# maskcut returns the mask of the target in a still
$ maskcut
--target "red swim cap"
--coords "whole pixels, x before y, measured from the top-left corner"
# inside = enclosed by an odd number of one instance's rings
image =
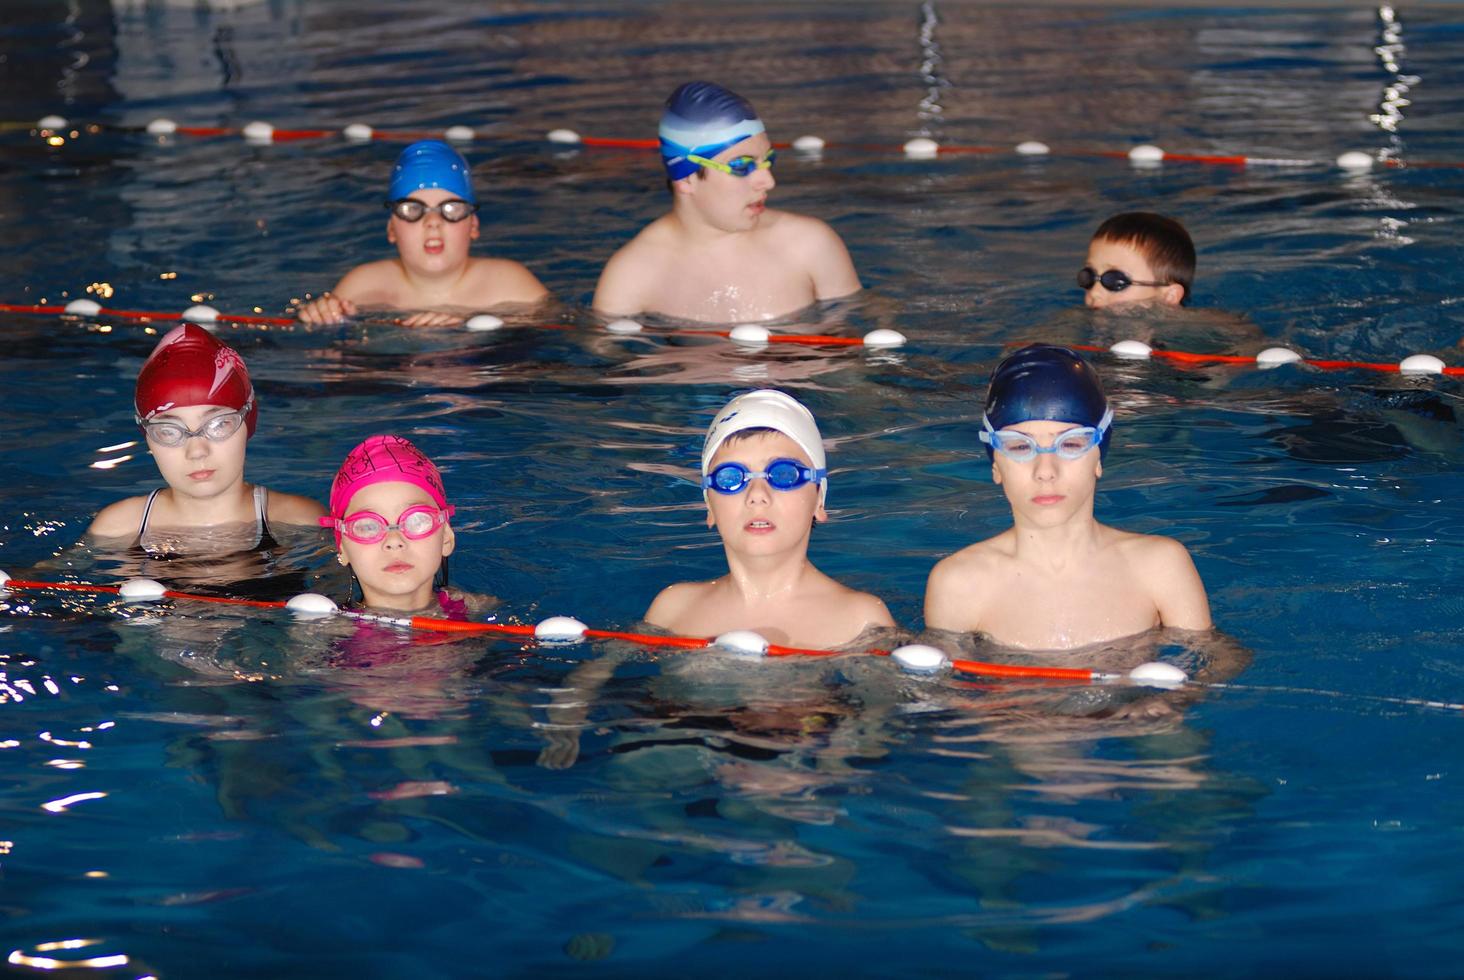
[[[172,330],[163,337],[140,371],[136,385],[135,408],[139,422],[151,419],[154,415],[182,407],[212,405],[248,411],[245,419],[248,436],[254,435],[257,423],[258,406],[246,366],[239,354],[199,326],[189,323]]]

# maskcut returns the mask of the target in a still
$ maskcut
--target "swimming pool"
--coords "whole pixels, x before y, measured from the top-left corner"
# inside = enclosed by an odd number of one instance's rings
[[[885,597],[898,621],[917,628],[924,579],[935,559],[1002,527],[1007,513],[974,435],[980,396],[1004,345],[1020,340],[1109,341],[1138,332],[1186,350],[1240,352],[1287,344],[1313,357],[1390,362],[1420,351],[1457,362],[1459,169],[1416,166],[1345,175],[1329,163],[1353,148],[1419,162],[1464,162],[1464,22],[1453,8],[1342,10],[1120,9],[960,4],[440,3],[408,19],[383,0],[328,6],[282,1],[217,12],[160,5],[9,5],[0,43],[9,129],[0,134],[1,303],[97,297],[120,309],[180,310],[196,301],[270,315],[386,248],[377,198],[398,144],[151,137],[117,130],[164,116],[199,125],[476,127],[483,138],[467,147],[485,206],[483,250],[525,261],[566,305],[500,332],[230,329],[263,398],[250,478],[320,498],[346,449],[374,430],[406,433],[440,461],[459,512],[455,583],[497,595],[521,622],[566,612],[598,627],[632,627],[660,586],[721,567],[691,481],[704,424],[733,391],[771,383],[811,405],[830,444],[832,521],[814,535],[812,557],[830,575]],[[636,655],[604,646],[546,650],[481,639],[413,646],[404,663],[360,672],[329,667],[334,628],[179,603],[151,612],[92,597],[14,595],[0,627],[6,953],[20,973],[63,959],[120,977],[832,973],[1452,975],[1457,969],[1462,825],[1460,714],[1385,699],[1462,701],[1458,381],[1367,372],[1189,366],[1095,358],[1120,412],[1097,507],[1106,522],[1183,539],[1207,583],[1217,624],[1253,657],[1234,688],[1202,692],[1171,719],[1118,721],[1106,691],[906,679],[868,658],[749,665],[710,655]],[[665,92],[694,74],[721,79],[754,100],[778,140],[811,132],[853,148],[779,158],[777,202],[830,220],[848,243],[869,290],[819,327],[855,336],[884,325],[911,338],[895,351],[770,347],[602,334],[582,312],[604,258],[665,203],[654,157],[547,144],[545,131],[646,138]],[[15,574],[68,549],[99,506],[157,483],[134,439],[129,393],[158,325],[0,314],[8,355],[0,364],[0,566]],[[1194,311],[1175,321],[1089,317],[1071,281],[1092,228],[1107,214],[1137,206],[1173,213],[1191,228],[1201,252]],[[593,704],[571,767],[540,766],[553,698],[587,659],[625,655]],[[1094,153],[1144,142],[1178,152],[1316,159],[1316,166],[1133,165]],[[908,161],[893,147],[916,135],[964,145],[1051,144],[1042,160],[995,152]],[[50,112],[109,127],[47,146],[27,124]],[[106,578],[83,557],[56,577]],[[295,557],[320,568],[326,552],[306,541]]]

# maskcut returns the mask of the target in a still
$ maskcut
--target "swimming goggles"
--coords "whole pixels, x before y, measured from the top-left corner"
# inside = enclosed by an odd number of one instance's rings
[[[198,429],[191,429],[179,422],[163,420],[151,421],[137,417],[136,422],[142,429],[147,440],[163,447],[175,448],[183,445],[192,438],[201,437],[213,442],[223,442],[233,436],[245,422],[252,405],[252,399],[237,411],[220,414],[207,419]]]
[[[384,540],[389,532],[397,531],[409,540],[420,540],[430,536],[447,523],[449,518],[455,513],[455,507],[450,505],[442,509],[427,505],[415,505],[403,511],[394,523],[389,523],[385,517],[374,512],[362,511],[340,518],[324,515],[317,520],[320,526],[334,528],[358,544],[374,544]]]
[[[980,440],[1013,461],[1022,463],[1034,461],[1039,454],[1055,454],[1064,459],[1074,460],[1080,458],[1101,442],[1113,419],[1113,413],[1110,407],[1096,426],[1075,427],[1055,435],[1051,446],[1043,448],[1032,436],[1009,429],[996,430],[992,427],[989,418],[983,414],[983,430],[979,435]]]
[[[781,491],[791,491],[808,483],[826,479],[827,469],[815,469],[792,459],[775,459],[767,464],[763,472],[754,472],[741,463],[729,462],[721,464],[714,468],[702,479],[703,490],[711,490],[724,495],[734,495],[743,491],[753,479],[763,478],[771,488]]]
[[[740,177],[746,177],[761,169],[771,169],[776,159],[776,151],[770,150],[761,160],[751,155],[739,156],[725,163],[706,158],[693,154],[688,154],[686,158],[689,162]]]
[[[1077,274],[1076,280],[1079,287],[1085,291],[1090,290],[1096,283],[1101,284],[1106,291],[1114,293],[1121,292],[1133,285],[1160,287],[1170,285],[1170,282],[1143,281],[1132,279],[1125,273],[1120,270],[1109,270],[1099,275],[1090,267],[1084,266]]]
[[[428,212],[437,212],[446,222],[455,223],[464,220],[473,215],[479,209],[477,204],[459,199],[449,199],[436,206],[430,206],[424,202],[411,198],[405,198],[386,202],[385,206],[391,210],[394,216],[408,223],[419,222]]]

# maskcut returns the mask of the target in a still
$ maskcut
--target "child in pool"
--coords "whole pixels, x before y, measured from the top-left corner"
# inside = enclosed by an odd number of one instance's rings
[[[395,435],[375,435],[363,441],[349,453],[332,482],[329,500],[330,514],[319,518],[319,525],[334,529],[339,564],[349,567],[360,587],[365,607],[401,613],[467,620],[488,603],[484,598],[446,589],[446,560],[455,548],[455,534],[449,521],[456,509],[447,503],[441,474],[435,464],[409,441]]]
[[[849,589],[820,572],[806,557],[813,523],[827,519],[824,503],[827,491],[826,455],[816,423],[809,409],[782,392],[760,389],[734,398],[716,415],[705,438],[701,460],[708,528],[716,528],[722,539],[729,573],[710,582],[684,582],[667,587],[655,598],[644,620],[681,635],[712,637],[733,629],[754,630],[772,643],[828,649],[851,642],[868,628],[895,625],[884,603],[876,596]]]
[[[231,578],[229,555],[260,552],[275,546],[271,525],[312,525],[325,510],[313,500],[249,484],[243,479],[247,444],[257,428],[258,402],[246,367],[239,354],[199,326],[184,323],[164,336],[139,372],[135,394],[136,419],[166,485],[146,495],[128,498],[101,509],[88,529],[88,536],[101,541],[127,539],[140,558],[205,557],[213,578]]]
[[[775,156],[762,122],[746,99],[711,82],[684,83],[668,98],[659,129],[662,155],[672,196],[672,210],[651,223],[611,257],[598,282],[592,306],[605,315],[624,316],[653,312],[683,319],[728,323],[784,317],[817,301],[848,296],[863,288],[840,236],[819,219],[766,208],[766,200],[775,185],[771,169]]]
[[[1099,309],[1130,305],[1182,306],[1187,302],[1195,274],[1196,254],[1192,240],[1183,226],[1172,218],[1149,212],[1127,212],[1112,216],[1100,225],[1091,239],[1085,266],[1078,272],[1077,283],[1085,292],[1085,306]]]
[[[298,319],[308,324],[333,324],[368,308],[420,310],[400,321],[404,326],[452,326],[464,323],[465,313],[512,304],[531,304],[546,298],[547,290],[524,265],[508,259],[470,257],[470,242],[480,236],[478,209],[467,162],[456,150],[441,141],[427,140],[411,144],[400,155],[394,167],[386,204],[391,211],[387,226],[387,240],[396,246],[399,256],[353,267],[331,291],[299,306]]]
[[[999,644],[1030,649],[1066,649],[1137,634],[1159,626],[1208,631],[1212,627],[1205,589],[1185,547],[1172,539],[1120,531],[1097,522],[1093,517],[1094,495],[1111,434],[1112,414],[1094,369],[1070,349],[1032,344],[1001,361],[991,378],[980,439],[987,444],[994,482],[1002,486],[1012,510],[1014,527],[939,561],[929,576],[925,603],[926,625],[934,629],[983,633]]]

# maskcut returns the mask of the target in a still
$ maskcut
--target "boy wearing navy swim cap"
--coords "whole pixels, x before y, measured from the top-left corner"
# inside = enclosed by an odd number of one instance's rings
[[[863,288],[846,249],[836,232],[818,219],[767,208],[767,200],[776,183],[772,171],[775,155],[764,125],[746,99],[718,85],[701,81],[683,84],[668,98],[659,129],[662,156],[672,194],[672,210],[645,227],[634,239],[614,254],[600,276],[593,301],[594,309],[608,316],[629,316],[651,312],[687,320],[738,323],[784,317],[819,301],[845,297]]]
[[[1007,357],[992,374],[980,436],[991,458],[993,480],[1006,492],[1014,527],[944,558],[930,573],[925,602],[926,625],[932,629],[983,633],[999,644],[1028,649],[1067,649],[1138,634],[1159,626],[1208,631],[1212,625],[1204,586],[1185,547],[1170,538],[1124,532],[1097,522],[1093,516],[1094,494],[1112,432],[1113,414],[1093,368],[1070,349],[1034,344]]]
[[[397,258],[366,263],[350,270],[333,289],[298,307],[299,320],[309,324],[333,324],[367,309],[418,310],[400,321],[403,326],[457,326],[471,313],[512,304],[529,304],[543,300],[548,291],[527,268],[514,260],[471,257],[468,249],[480,233],[477,203],[467,162],[456,150],[441,141],[426,140],[409,145],[395,163],[386,205],[390,210],[386,237],[398,250]]]

